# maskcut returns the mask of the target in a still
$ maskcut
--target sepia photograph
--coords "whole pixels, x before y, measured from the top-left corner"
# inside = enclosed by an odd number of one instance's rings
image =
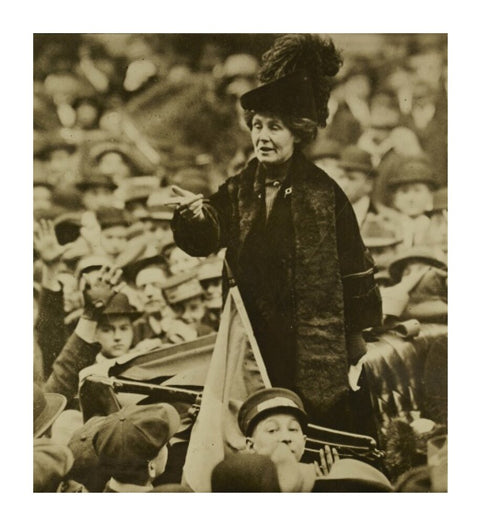
[[[33,159],[31,181],[33,188],[33,413],[33,493],[448,493],[448,39],[446,33],[46,33],[33,33]]]

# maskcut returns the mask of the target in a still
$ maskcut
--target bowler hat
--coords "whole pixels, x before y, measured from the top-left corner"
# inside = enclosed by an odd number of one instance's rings
[[[389,272],[391,277],[394,282],[399,282],[402,276],[402,274],[407,264],[417,262],[423,263],[444,270],[448,269],[446,261],[440,260],[437,253],[426,247],[413,247],[404,251],[391,261],[389,268]]]
[[[93,447],[99,458],[101,465],[117,470],[125,470],[146,468],[148,462],[155,457],[177,431],[180,425],[180,416],[173,406],[165,403],[158,403],[144,406],[130,405],[106,417],[103,423],[92,440]]]
[[[130,303],[127,296],[122,293],[116,293],[112,298],[108,305],[102,313],[101,317],[120,316],[128,316],[133,321],[137,319],[142,316],[142,313],[135,309]]]
[[[372,163],[370,154],[355,145],[350,145],[343,149],[340,155],[339,166],[348,171],[360,171],[365,173],[370,176],[376,175],[376,171],[375,171]]]
[[[188,271],[172,276],[163,283],[162,288],[166,299],[169,304],[175,304],[196,297],[203,295],[203,290],[197,277],[197,271],[192,272]]]
[[[296,416],[305,432],[308,418],[304,408],[303,403],[298,395],[292,391],[282,388],[267,388],[255,392],[246,399],[240,408],[238,415],[238,423],[241,430],[245,436],[250,436],[256,424],[262,419],[273,413],[283,412],[290,413]]]
[[[417,159],[414,158],[405,160],[397,165],[397,169],[392,173],[387,182],[388,186],[391,188],[402,184],[419,183],[424,183],[434,187],[438,185],[438,184],[434,177],[432,168],[428,162],[421,158]]]
[[[299,69],[293,73],[284,76],[274,81],[262,85],[246,93],[240,98],[241,106],[246,110],[270,112],[281,115],[286,114],[296,117],[303,118],[307,118],[316,122],[317,120],[317,113],[312,84],[309,75],[304,71]]]
[[[45,392],[36,384],[34,384],[33,409],[34,413],[33,428],[33,434],[34,438],[41,437],[51,426],[55,420],[65,408],[67,400],[63,395],[56,393]]]
[[[103,187],[111,189],[113,191],[118,187],[109,176],[98,173],[92,173],[92,175],[88,177],[84,178],[84,180],[77,183],[76,186],[80,191],[85,191],[90,188],[95,187]]]

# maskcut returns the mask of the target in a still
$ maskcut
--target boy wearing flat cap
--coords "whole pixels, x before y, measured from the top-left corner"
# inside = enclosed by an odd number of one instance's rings
[[[177,431],[180,425],[180,417],[177,411],[170,405],[163,403],[141,406],[132,405],[112,414],[107,416],[93,438],[92,442],[99,459],[99,463],[111,476],[105,487],[104,492],[147,492],[153,489],[152,482],[164,472],[168,458],[167,443]]]

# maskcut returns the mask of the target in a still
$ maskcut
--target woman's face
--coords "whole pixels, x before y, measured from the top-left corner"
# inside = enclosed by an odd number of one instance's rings
[[[255,152],[258,160],[264,164],[271,165],[275,165],[284,163],[292,156],[294,149],[294,144],[299,141],[286,126],[280,118],[259,113],[255,113],[252,122],[251,137]]]
[[[274,414],[262,420],[258,423],[253,431],[251,438],[247,438],[247,444],[250,449],[257,453],[270,456],[274,451],[279,443],[285,443],[298,462],[304,453],[306,437],[303,432],[300,423],[293,415],[287,414]]]

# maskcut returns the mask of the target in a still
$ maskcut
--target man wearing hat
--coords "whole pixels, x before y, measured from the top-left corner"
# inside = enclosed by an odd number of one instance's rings
[[[217,256],[211,256],[203,261],[198,268],[197,277],[204,291],[204,302],[206,311],[203,322],[217,332],[219,324],[222,306],[222,280],[223,260]]]
[[[173,234],[171,228],[171,221],[173,217],[173,213],[172,209],[163,203],[170,197],[170,188],[161,188],[149,195],[146,204],[146,215],[141,219],[144,225],[148,241],[147,242],[148,248],[145,254],[147,256],[158,254],[162,251],[163,247],[173,242]]]
[[[104,311],[110,304],[114,296],[118,291],[118,286],[121,276],[121,270],[114,268],[103,267],[96,278],[89,280],[87,285],[83,291],[84,305],[83,312],[78,322],[74,332],[67,341],[65,345],[53,364],[52,371],[45,384],[45,391],[63,394],[70,403],[78,391],[78,375],[81,370],[94,363],[97,355],[101,351],[101,346],[96,339],[98,323]],[[123,340],[116,342],[111,346],[123,344]]]
[[[445,258],[439,258],[435,251],[426,247],[414,247],[401,253],[391,261],[389,268],[390,276],[394,286],[383,288],[381,292],[384,304],[384,314],[392,316],[403,320],[408,319],[416,319],[422,322],[446,324],[447,320],[448,309],[447,300],[447,266]]]
[[[353,207],[360,229],[362,236],[365,241],[365,234],[364,229],[368,223],[369,219],[373,216],[377,219],[381,219],[387,223],[386,227],[399,229],[399,219],[394,211],[387,208],[383,205],[373,202],[372,196],[376,175],[376,171],[373,166],[371,159],[371,154],[355,145],[349,145],[341,151],[338,165],[340,170],[331,175],[334,179],[344,191]]]
[[[153,489],[152,482],[164,472],[168,458],[168,451],[167,444],[180,427],[180,418],[178,413],[171,405],[164,403],[141,406],[132,405],[110,415],[105,418],[92,440],[93,447],[99,459],[99,464],[111,476],[105,487],[104,492],[147,492]]]
[[[124,211],[117,208],[102,208],[97,209],[96,215],[97,221],[100,227],[100,234],[99,238],[101,251],[114,262],[118,257],[127,247],[127,232],[129,224]]]
[[[203,336],[214,331],[211,327],[203,323],[206,312],[206,308],[204,302],[204,291],[198,279],[195,271],[187,271],[171,277],[164,282],[162,286],[164,295],[168,303],[176,314],[178,319],[195,331],[197,337]]]
[[[98,173],[93,173],[75,185],[82,193],[82,201],[84,206],[87,210],[95,212],[102,207],[111,207],[114,202],[114,191],[117,187],[110,177],[106,175]]]
[[[393,209],[399,212],[402,230],[403,242],[406,248],[421,244],[430,223],[426,213],[431,210],[433,202],[433,190],[438,186],[428,159],[420,158],[406,158],[398,164],[396,170],[391,173],[387,181],[389,201]]]
[[[163,287],[168,278],[163,257],[158,255],[141,259],[125,268],[125,276],[128,281],[133,283],[138,292],[143,311],[143,315],[134,323],[134,330],[135,334],[134,341],[138,349],[138,344],[145,348],[180,342],[186,340],[195,339],[195,331],[188,327],[183,321],[176,319],[176,315],[172,310],[163,293]]]
[[[340,154],[342,147],[340,143],[326,138],[319,138],[317,135],[316,139],[305,148],[304,152],[307,158],[313,162],[316,166],[322,169],[335,180],[337,175],[339,176],[342,172],[338,165],[340,157]]]
[[[272,385],[296,390],[317,423],[345,429],[360,430],[351,418],[347,372],[350,365],[356,364],[366,350],[360,333],[363,329],[381,322],[381,304],[374,278],[373,262],[362,241],[354,212],[344,193],[325,172],[306,159],[302,152],[303,147],[315,138],[318,126],[325,127],[328,111],[327,106],[332,79],[340,68],[340,58],[332,42],[311,34],[280,36],[264,56],[260,74],[261,86],[243,95],[241,99],[256,156],[242,173],[227,180],[209,200],[177,188],[177,207],[172,224],[176,243],[191,256],[206,256],[226,246],[226,259],[240,291]]]

